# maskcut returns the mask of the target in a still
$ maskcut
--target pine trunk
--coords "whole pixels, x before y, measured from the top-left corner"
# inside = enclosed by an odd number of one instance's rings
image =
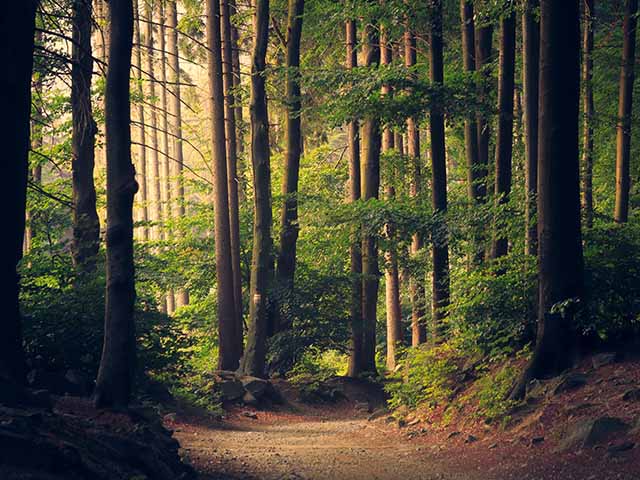
[[[585,0],[584,24],[583,33],[583,68],[582,72],[583,94],[583,141],[582,164],[582,196],[581,200],[582,212],[585,227],[589,228],[593,227],[593,192],[594,136],[593,122],[595,114],[593,88],[593,58],[595,19],[595,0]]]

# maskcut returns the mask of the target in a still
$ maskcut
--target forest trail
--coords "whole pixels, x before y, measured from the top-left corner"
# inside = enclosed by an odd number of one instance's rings
[[[223,423],[203,425],[197,419],[181,420],[171,425],[188,458],[205,479],[309,480],[314,479],[377,479],[381,480],[404,479],[445,480],[487,478],[464,472],[453,472],[427,447],[412,442],[395,427],[382,420],[368,421],[368,414],[349,406],[330,410],[308,407],[292,412],[256,412],[257,418],[246,417],[243,410],[231,413]]]

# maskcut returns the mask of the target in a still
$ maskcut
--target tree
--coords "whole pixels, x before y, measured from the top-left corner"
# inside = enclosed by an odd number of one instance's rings
[[[430,149],[432,164],[432,203],[434,214],[437,218],[436,225],[433,232],[432,271],[432,304],[434,332],[434,338],[440,338],[443,332],[443,321],[446,315],[445,310],[449,303],[449,260],[448,237],[446,222],[443,217],[447,209],[447,183],[444,114],[440,105],[433,105],[430,111],[430,132],[431,142]],[[431,26],[429,34],[430,46],[430,80],[433,85],[442,86],[444,82],[442,25],[442,0],[431,0],[432,9]]]
[[[133,199],[137,189],[134,167],[131,158],[130,107],[130,77],[133,29],[133,8],[131,0],[110,0],[109,37],[109,66],[107,74],[105,105],[105,119],[107,174],[106,286],[105,329],[102,356],[95,389],[95,402],[97,407],[124,407],[129,403],[134,375],[135,351],[134,305],[136,296],[135,289],[133,251]]]
[[[625,0],[625,12],[623,28],[623,46],[619,88],[619,102],[617,126],[616,173],[616,193],[614,218],[616,223],[626,223],[628,219],[630,183],[630,153],[632,101],[635,65],[635,52],[638,0]]]
[[[180,67],[177,34],[177,13],[176,0],[167,0],[167,26],[168,30],[167,47],[169,59],[169,82],[171,93],[170,110],[172,119],[171,126],[174,162],[172,189],[173,193],[173,218],[184,218],[185,212],[183,170],[184,159],[182,141],[182,113],[180,79]],[[176,292],[176,308],[189,304],[189,295],[187,290],[179,288]]]
[[[573,321],[577,304],[581,299],[583,287],[583,263],[580,221],[579,164],[578,142],[579,88],[579,9],[577,0],[563,2],[541,0],[540,79],[538,189],[539,300],[537,341],[532,359],[513,393],[514,397],[522,396],[529,380],[560,372],[571,365],[576,345]]]
[[[581,203],[584,225],[589,229],[593,224],[593,193],[594,129],[593,121],[595,113],[593,89],[593,61],[595,4],[595,0],[585,0],[582,53],[583,57],[582,83],[583,87],[583,116],[582,179],[582,199]]]
[[[238,159],[236,116],[233,73],[232,35],[231,16],[229,0],[221,0],[221,20],[223,86],[225,101],[224,109],[225,123],[229,208],[230,234],[235,308],[237,336],[242,339],[243,333],[242,277],[240,267],[240,230],[239,207],[239,185],[237,169]]]
[[[288,23],[286,41],[286,97],[285,138],[286,148],[282,192],[284,199],[281,216],[280,247],[277,264],[276,278],[279,286],[285,291],[293,290],[296,262],[296,244],[299,230],[298,219],[298,181],[302,148],[301,118],[300,59],[300,46],[302,31],[304,4],[304,0],[289,0]],[[285,329],[288,325],[275,325],[275,331]],[[277,318],[282,321],[279,314]]]
[[[539,73],[539,24],[536,18],[536,10],[539,5],[539,0],[527,0],[522,17],[522,37],[523,73],[522,71],[524,103],[525,161],[525,252],[529,255],[537,255],[537,229],[535,221],[535,207],[537,187],[538,137],[538,105],[539,95],[538,91]]]
[[[94,171],[94,157],[95,135],[97,130],[92,111],[91,96],[91,83],[93,71],[93,61],[91,43],[92,5],[91,0],[74,0],[73,9],[74,13],[73,28],[71,103],[73,129],[72,134],[73,207],[73,256],[75,267],[79,273],[88,273],[94,271],[96,264],[96,257],[99,249],[100,227],[96,206],[96,194],[93,177]]]
[[[2,317],[2,334],[0,338],[0,378],[11,380],[20,383],[24,382],[25,367],[22,347],[21,320],[19,305],[19,278],[16,268],[22,256],[25,223],[26,195],[29,143],[29,130],[31,107],[31,82],[33,63],[36,0],[27,0],[22,2],[10,2],[6,4],[0,22],[0,59],[6,71],[0,78],[0,101],[13,118],[0,129],[0,137],[3,147],[3,159],[1,169],[3,176],[7,181],[0,197],[7,210],[7,235],[9,243],[2,257],[2,299],[6,309]]]
[[[229,205],[225,135],[222,59],[220,27],[220,0],[207,0],[207,36],[209,79],[209,105],[211,113],[211,122],[214,182],[214,216],[216,263],[217,320],[219,339],[218,368],[224,370],[237,370],[242,352],[242,337],[238,337],[237,319],[236,315],[232,264],[229,213]]]
[[[514,78],[515,66],[516,28],[515,13],[510,11],[503,14],[500,23],[500,39],[498,95],[498,108],[499,116],[496,136],[495,167],[495,196],[497,205],[507,204],[511,188],[512,166],[513,134]],[[508,238],[496,230],[492,251],[492,258],[498,258],[507,254],[508,248]]]
[[[492,57],[493,25],[484,22],[479,25],[476,21],[475,44],[475,52],[476,70],[481,74],[481,79],[478,91],[478,95],[479,101],[487,102],[490,95],[489,83],[491,80],[491,73],[490,69]],[[489,147],[491,136],[491,125],[488,114],[483,111],[477,112],[478,145],[477,194],[479,199],[482,203],[486,200],[487,189],[486,180],[489,161]]]
[[[251,270],[249,327],[245,350],[241,363],[241,371],[246,374],[261,377],[265,375],[266,340],[268,313],[268,296],[271,256],[271,224],[272,220],[271,201],[270,157],[268,115],[264,76],[266,53],[268,44],[269,0],[255,0],[254,35],[254,43],[252,55],[250,112],[251,116],[251,152],[253,169],[254,203],[253,249]]]
[[[361,373],[362,355],[362,258],[358,232],[352,232],[350,251],[351,294],[350,305],[350,327],[351,331],[350,342],[350,350],[348,370],[348,376],[356,377]],[[352,203],[358,201],[361,196],[360,145],[359,138],[359,121],[354,118],[349,122],[348,128],[349,174],[349,196],[348,201]],[[357,67],[357,43],[356,20],[350,19],[345,22],[346,68],[351,69]]]
[[[379,283],[378,251],[375,238],[371,233],[363,232],[362,245],[362,263],[363,287],[362,300],[363,332],[362,343],[361,372],[376,372],[375,358],[377,311],[377,302]],[[378,199],[380,182],[380,160],[381,138],[380,127],[378,118],[372,115],[367,115],[363,120],[361,131],[362,139],[361,190],[363,200]],[[374,25],[369,24],[364,28],[362,54],[365,67],[378,66],[380,59],[380,51],[377,31]]]
[[[411,316],[412,336],[412,346],[416,346],[426,341],[425,308],[425,289],[423,280],[414,274],[410,278],[409,290],[412,312]],[[410,116],[407,120],[407,153],[410,165],[410,196],[416,199],[420,199],[422,188],[421,162],[420,155],[420,138],[417,119]],[[407,22],[404,33],[405,59],[405,66],[411,68],[416,65],[417,57],[416,39]],[[410,250],[411,255],[416,255],[423,247],[422,233],[417,232],[412,235]]]

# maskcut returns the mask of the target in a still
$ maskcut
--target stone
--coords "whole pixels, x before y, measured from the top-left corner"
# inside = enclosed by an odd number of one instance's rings
[[[561,452],[573,449],[589,448],[602,444],[607,441],[611,435],[625,433],[630,429],[629,425],[620,419],[613,417],[602,416],[598,418],[579,421],[573,424],[568,430],[567,435],[563,438],[558,446],[557,451]]]
[[[465,443],[473,443],[477,441],[479,439],[470,433],[465,440]]]
[[[245,395],[245,390],[241,382],[236,380],[225,380],[217,384],[219,388],[221,396],[223,401],[232,402],[240,399]]]
[[[242,397],[242,401],[245,405],[254,407],[259,405],[259,401],[258,400],[251,392],[247,391]]]
[[[582,387],[587,383],[587,377],[585,374],[574,372],[561,376],[558,380],[553,390],[553,394],[556,395],[566,392],[572,391]]]
[[[259,399],[267,392],[269,383],[268,381],[257,377],[247,376],[240,378],[241,385],[246,391],[252,394],[255,398]]]
[[[630,441],[625,441],[623,442],[609,445],[607,449],[607,453],[611,456],[615,456],[618,454],[629,451],[635,447],[635,443]]]
[[[612,364],[616,362],[618,357],[616,353],[602,353],[596,355],[592,357],[592,364],[594,369],[598,369],[604,366]]]
[[[640,388],[634,388],[636,389],[631,389],[626,391],[622,396],[622,400],[631,402],[635,402],[640,401]]]
[[[255,412],[247,411],[243,411],[241,415],[247,418],[253,419],[257,419],[258,417],[256,413]]]
[[[530,444],[535,445],[545,442],[543,441],[545,440],[543,436],[539,436],[537,437],[533,437]]]
[[[457,431],[451,431],[447,436],[448,439],[450,439],[458,436],[461,435],[461,432]]]

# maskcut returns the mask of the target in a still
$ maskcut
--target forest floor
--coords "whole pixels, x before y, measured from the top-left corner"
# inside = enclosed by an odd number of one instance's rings
[[[438,426],[424,419],[399,424],[383,413],[371,415],[360,402],[345,400],[336,404],[306,405],[288,397],[288,404],[267,410],[232,407],[221,422],[198,415],[179,414],[164,420],[181,444],[183,453],[205,480],[258,479],[262,480],[345,479],[505,480],[509,479],[528,480],[640,480],[640,436],[637,429],[607,437],[607,443],[591,448],[579,448],[557,451],[562,436],[573,422],[615,416],[630,422],[638,417],[638,402],[622,402],[619,397],[631,386],[637,386],[640,378],[640,363],[634,362],[593,369],[585,367],[589,381],[587,385],[573,391],[557,395],[528,410],[510,427],[487,426],[481,422]]]

